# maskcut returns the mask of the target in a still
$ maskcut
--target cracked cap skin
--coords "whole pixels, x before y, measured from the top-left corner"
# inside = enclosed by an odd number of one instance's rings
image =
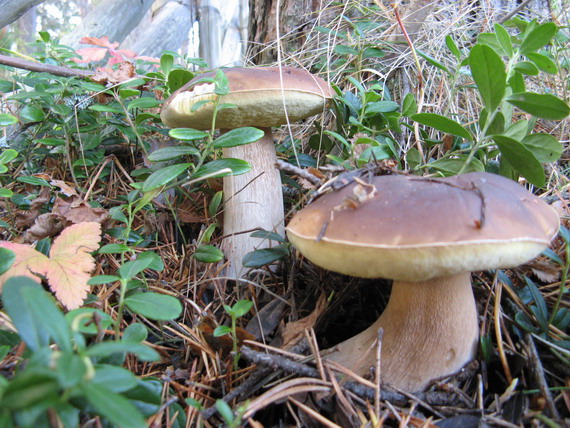
[[[245,126],[272,127],[294,122],[323,112],[334,95],[334,91],[327,82],[303,69],[288,67],[270,67],[242,68],[236,67],[223,70],[228,79],[230,92],[222,97],[221,102],[235,104],[237,108],[220,110],[216,119],[216,128],[231,129]],[[171,128],[182,127],[190,127],[203,130],[211,128],[214,103],[206,103],[193,112],[191,107],[198,101],[213,101],[217,96],[214,92],[214,84],[203,82],[196,83],[201,79],[215,76],[215,72],[201,74],[173,93],[164,104],[161,113],[162,122]]]
[[[425,178],[408,175],[386,175],[373,177],[371,183],[375,189],[359,203],[345,203],[364,193],[361,185],[354,183],[334,192],[322,196],[296,214],[287,226],[287,234],[292,244],[314,264],[330,270],[353,276],[371,278],[384,278],[407,281],[420,281],[466,272],[517,266],[535,257],[547,247],[558,231],[559,217],[553,208],[512,180],[490,173],[475,172],[446,178]]]

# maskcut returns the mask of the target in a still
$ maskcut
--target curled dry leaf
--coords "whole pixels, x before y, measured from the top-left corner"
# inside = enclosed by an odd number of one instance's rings
[[[11,277],[24,275],[40,283],[41,278],[45,278],[58,300],[69,310],[78,308],[86,298],[89,287],[87,283],[90,277],[89,273],[95,268],[94,258],[88,253],[95,250],[99,247],[101,232],[101,224],[94,222],[85,222],[68,227],[54,240],[48,257],[27,245],[4,241],[0,241],[0,247],[6,248],[14,252],[16,256],[15,262],[7,272],[0,276],[0,289],[6,280]]]
[[[136,76],[135,68],[134,64],[128,62],[124,62],[119,64],[117,69],[112,69],[111,67],[99,68],[98,67],[97,71],[91,78],[94,82],[105,85],[108,84],[115,84],[127,81]]]
[[[67,223],[65,218],[59,215],[52,213],[45,213],[36,218],[33,225],[24,233],[24,242],[29,243],[35,242],[48,237],[53,237],[62,231]]]
[[[57,197],[54,203],[52,211],[54,214],[62,216],[68,221],[74,224],[85,222],[96,222],[104,225],[109,218],[108,211],[102,208],[95,208],[90,205],[79,197],[75,196],[69,199],[64,199]]]
[[[15,226],[18,228],[23,228],[28,227],[33,224],[37,217],[39,216],[42,209],[51,199],[50,190],[48,187],[42,187],[40,193],[35,199],[31,201],[30,209],[25,211],[17,211],[16,213]]]
[[[322,293],[317,301],[314,311],[307,316],[297,321],[287,323],[284,328],[282,336],[283,340],[282,349],[289,349],[296,345],[301,340],[305,337],[305,330],[313,328],[317,320],[326,308],[326,298]]]
[[[53,186],[59,187],[61,192],[66,196],[79,196],[77,193],[76,189],[62,180],[51,180],[50,183]]]

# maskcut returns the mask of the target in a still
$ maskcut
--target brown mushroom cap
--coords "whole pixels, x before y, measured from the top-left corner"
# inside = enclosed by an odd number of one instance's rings
[[[377,176],[372,179],[376,194],[361,203],[355,208],[345,207],[347,198],[354,198],[354,190],[370,194],[370,189],[358,189],[356,182],[338,191],[322,196],[294,216],[287,228],[288,239],[307,258],[321,267],[348,275],[372,278],[386,278],[407,281],[419,281],[466,272],[519,265],[536,256],[549,245],[559,226],[559,217],[551,207],[513,181],[497,175],[486,173],[470,173],[446,178],[426,178],[398,175]]]
[[[228,68],[223,70],[228,78],[230,93],[222,98],[221,102],[235,104],[238,108],[219,111],[216,120],[216,128],[231,129],[246,126],[268,127],[277,126],[287,123],[287,118],[292,122],[323,112],[334,93],[329,84],[305,70],[288,67],[269,67],[265,68]],[[211,129],[214,103],[208,103],[193,112],[191,107],[198,101],[215,100],[214,85],[209,83],[196,83],[200,78],[213,77],[215,72],[203,74],[192,80],[171,95],[162,108],[161,119],[168,127],[191,127],[197,129]]]

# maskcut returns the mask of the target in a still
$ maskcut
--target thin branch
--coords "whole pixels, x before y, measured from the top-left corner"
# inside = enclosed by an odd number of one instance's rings
[[[38,63],[22,59],[12,57],[0,54],[0,65],[4,65],[21,69],[38,72],[45,72],[53,75],[67,77],[76,77],[85,78],[94,74],[91,70],[74,69],[46,64]]]

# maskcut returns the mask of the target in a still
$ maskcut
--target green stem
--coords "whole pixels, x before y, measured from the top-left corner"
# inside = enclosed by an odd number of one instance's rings
[[[566,244],[566,262],[564,267],[562,270],[561,275],[560,286],[558,296],[556,301],[553,307],[548,323],[551,325],[557,313],[562,300],[562,298],[565,292],[565,285],[568,278],[568,273],[570,266],[570,244]]]

